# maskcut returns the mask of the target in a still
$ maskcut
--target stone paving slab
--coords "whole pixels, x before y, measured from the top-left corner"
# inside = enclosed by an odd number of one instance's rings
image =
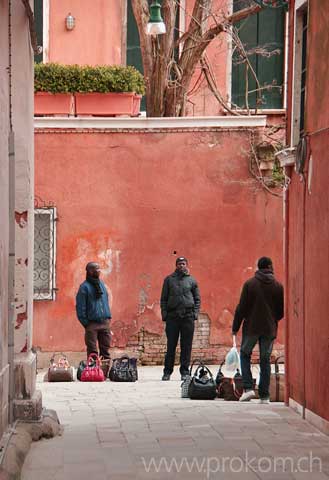
[[[194,401],[180,398],[180,379],[177,371],[169,382],[160,382],[162,369],[158,367],[140,367],[139,380],[136,384],[118,384],[109,381],[95,384],[79,383],[43,383],[43,374],[38,375],[38,387],[42,392],[44,406],[56,410],[64,429],[63,435],[50,440],[43,440],[33,444],[23,467],[21,480],[161,480],[166,479],[195,480],[212,480],[216,479],[235,480],[323,480],[329,479],[329,438],[305,421],[292,410],[281,404],[259,405],[255,399],[249,403],[227,402],[217,399],[213,401]]]

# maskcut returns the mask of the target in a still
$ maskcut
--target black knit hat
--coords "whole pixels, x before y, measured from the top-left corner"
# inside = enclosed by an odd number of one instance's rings
[[[88,262],[86,266],[86,271],[90,270],[91,268],[95,268],[96,266],[99,267],[99,264],[96,262]]]
[[[187,258],[183,257],[177,257],[176,261],[176,265],[180,262],[186,262],[188,265],[188,261]]]
[[[267,269],[272,267],[273,265],[271,258],[267,257],[261,257],[258,261],[258,269]]]

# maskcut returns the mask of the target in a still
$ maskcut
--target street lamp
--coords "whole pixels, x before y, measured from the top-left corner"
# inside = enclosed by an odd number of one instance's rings
[[[161,5],[157,0],[153,0],[151,5],[150,6],[150,16],[149,21],[146,27],[146,34],[151,35],[158,35],[166,33],[166,27],[161,15]]]

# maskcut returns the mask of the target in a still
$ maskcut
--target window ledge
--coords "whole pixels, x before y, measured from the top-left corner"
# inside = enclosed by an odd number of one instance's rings
[[[258,108],[257,113],[252,113],[254,109],[250,109],[249,114],[250,116],[267,115],[285,115],[286,113],[286,109],[259,109]],[[248,115],[248,110],[244,109],[240,109],[242,110],[233,110],[243,115]]]
[[[104,129],[153,129],[202,128],[239,128],[244,127],[249,128],[262,127],[266,126],[266,116],[246,116],[243,115],[239,116],[194,117],[163,117],[159,118],[153,117],[126,118],[114,117],[35,117],[34,124],[35,129]]]

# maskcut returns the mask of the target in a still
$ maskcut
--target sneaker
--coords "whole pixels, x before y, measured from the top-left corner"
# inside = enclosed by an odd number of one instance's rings
[[[181,377],[181,381],[185,381],[188,376],[188,374],[182,374]]]
[[[248,391],[244,391],[244,392],[241,396],[239,400],[241,402],[245,402],[249,401],[254,398],[255,398],[255,394],[254,390],[246,390]]]
[[[270,398],[266,397],[268,398],[260,398],[259,403],[262,404],[269,404],[270,402]]]
[[[162,381],[169,381],[170,379],[170,374],[163,374],[162,379]]]

